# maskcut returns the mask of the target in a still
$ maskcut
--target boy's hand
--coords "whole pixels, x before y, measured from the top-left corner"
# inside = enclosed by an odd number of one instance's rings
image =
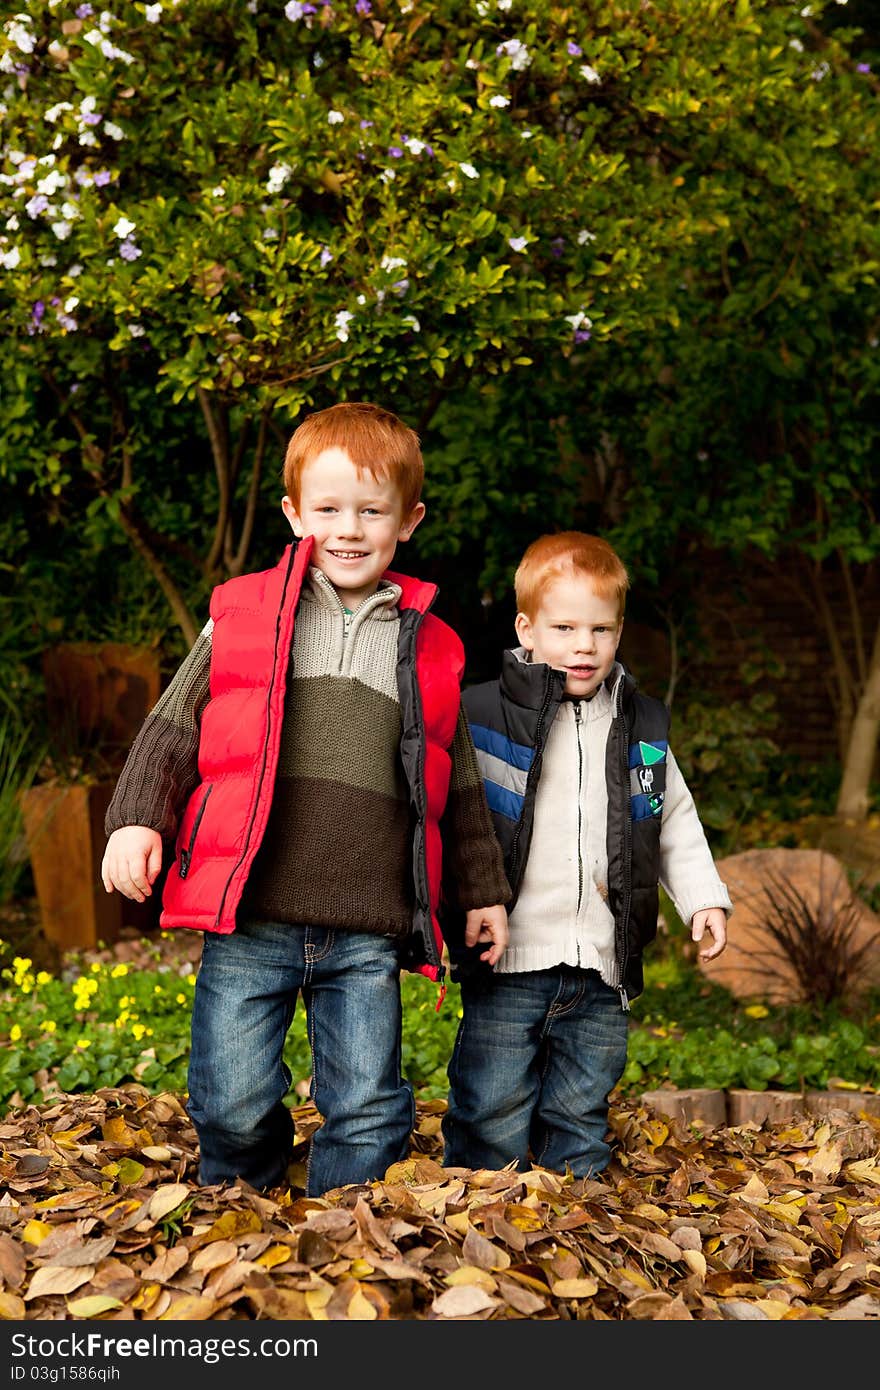
[[[465,943],[469,948],[484,943],[491,943],[488,949],[480,953],[480,959],[494,967],[508,945],[508,926],[506,908],[500,904],[489,907],[473,909],[466,912]]]
[[[101,866],[101,878],[108,894],[115,888],[128,898],[141,903],[151,895],[153,884],[160,873],[162,862],[162,841],[158,831],[142,826],[125,826],[114,831],[109,838]]]
[[[727,941],[727,922],[725,910],[721,908],[710,908],[701,910],[694,914],[691,923],[691,935],[694,942],[700,943],[707,929],[712,939],[712,945],[706,949],[699,952],[700,959],[707,961],[719,956],[725,948]]]

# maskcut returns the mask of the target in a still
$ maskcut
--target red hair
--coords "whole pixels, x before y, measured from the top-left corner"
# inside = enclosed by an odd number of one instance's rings
[[[308,416],[295,430],[287,447],[283,473],[284,489],[296,508],[299,504],[303,471],[309,463],[326,449],[336,447],[346,451],[357,469],[358,477],[365,470],[375,478],[391,479],[399,491],[404,517],[408,517],[420,499],[424,476],[424,464],[418,435],[390,411],[366,402],[342,402]]]
[[[547,588],[556,579],[566,574],[580,575],[589,579],[597,593],[604,599],[616,598],[619,609],[619,618],[623,618],[626,594],[629,587],[629,575],[623,563],[610,545],[599,537],[575,531],[542,535],[527,548],[515,573],[515,589],[517,609],[533,620]]]

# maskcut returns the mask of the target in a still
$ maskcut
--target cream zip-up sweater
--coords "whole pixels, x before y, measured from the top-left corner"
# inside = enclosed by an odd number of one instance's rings
[[[494,970],[502,974],[546,969],[562,963],[597,970],[608,985],[617,985],[614,943],[614,920],[607,904],[607,881],[605,752],[612,716],[613,696],[604,684],[590,700],[563,700],[547,736],[535,802],[531,844],[518,899],[509,917],[509,946]],[[692,796],[670,749],[667,753],[666,791],[661,824],[660,881],[684,923],[689,924],[695,912],[712,906],[732,911],[730,895],[719,877]]]

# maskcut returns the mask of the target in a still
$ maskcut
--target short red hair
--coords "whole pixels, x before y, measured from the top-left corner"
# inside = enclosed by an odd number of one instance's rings
[[[616,598],[619,609],[619,618],[623,618],[629,576],[625,566],[611,546],[600,537],[576,531],[567,531],[542,535],[527,548],[516,571],[515,588],[517,609],[533,621],[547,588],[556,579],[566,574],[581,575],[588,578],[597,592],[605,599]]]
[[[393,413],[379,406],[364,402],[341,402],[308,416],[294,431],[286,451],[283,476],[285,490],[295,507],[299,506],[302,475],[306,466],[327,448],[337,447],[346,451],[360,474],[365,470],[375,478],[390,479],[399,491],[404,517],[408,517],[420,500],[424,477],[424,464],[418,435]]]

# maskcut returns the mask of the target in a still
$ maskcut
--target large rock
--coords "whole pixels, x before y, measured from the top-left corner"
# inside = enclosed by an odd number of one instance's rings
[[[842,862],[820,849],[799,850],[779,848],[738,853],[716,861],[719,874],[729,889],[734,909],[728,921],[728,945],[720,957],[708,962],[698,961],[702,973],[740,998],[755,998],[778,1004],[805,1001],[818,994],[831,966],[846,954],[865,950],[843,993],[843,998],[880,984],[880,919],[853,891]],[[770,928],[774,924],[787,927],[805,964],[799,973],[792,964],[792,956]]]

